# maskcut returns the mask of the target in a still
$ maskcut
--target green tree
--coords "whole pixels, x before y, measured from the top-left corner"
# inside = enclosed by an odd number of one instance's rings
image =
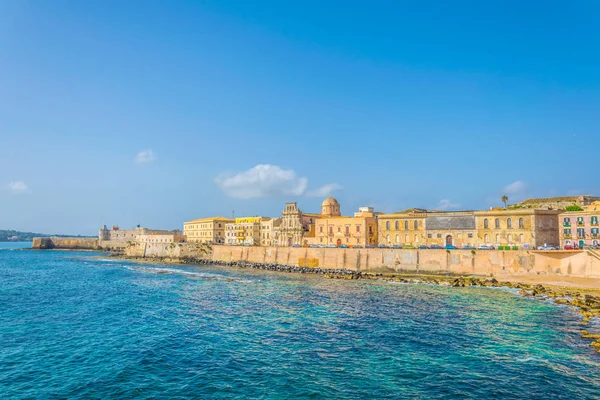
[[[505,208],[507,207],[507,203],[509,199],[508,197],[509,196],[503,195],[501,199],[502,203],[503,202],[505,206]]]
[[[566,207],[565,206],[565,210],[568,211],[583,211],[583,208],[578,205],[574,204]]]

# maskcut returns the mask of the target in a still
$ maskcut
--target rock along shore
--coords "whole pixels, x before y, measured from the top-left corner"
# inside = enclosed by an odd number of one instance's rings
[[[277,272],[308,274],[318,274],[330,279],[357,280],[376,280],[409,284],[424,284],[463,287],[477,286],[484,287],[502,287],[520,289],[519,294],[523,296],[532,297],[541,300],[553,299],[556,304],[569,306],[577,310],[583,316],[582,325],[587,325],[592,318],[600,318],[600,296],[584,293],[576,289],[565,289],[537,284],[518,283],[505,281],[499,281],[494,278],[488,278],[468,276],[444,275],[389,274],[371,273],[341,269],[330,269],[292,266],[270,263],[254,263],[242,261],[222,261],[197,258],[181,258],[173,259],[165,257],[143,257],[125,256],[121,254],[114,254],[110,256],[133,261],[159,263],[170,263],[200,265],[215,265],[239,268],[249,268]],[[582,338],[591,340],[590,346],[600,353],[600,333],[591,333],[583,329],[580,333]]]

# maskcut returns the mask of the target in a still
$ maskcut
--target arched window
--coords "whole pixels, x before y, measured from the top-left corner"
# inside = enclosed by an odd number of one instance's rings
[[[418,243],[419,242],[418,235],[414,235],[414,243]]]
[[[484,227],[485,229],[489,228],[489,222],[487,218],[485,219],[484,220]]]
[[[409,239],[408,238],[408,234],[405,234],[405,238],[404,242],[407,243],[408,243]]]
[[[390,242],[390,236],[389,235],[390,234],[386,235],[386,240],[389,245]]]
[[[507,240],[509,244],[512,242],[512,234],[509,234]]]
[[[496,234],[496,243],[499,243],[500,241],[500,235],[498,234]]]
[[[500,228],[500,221],[497,217],[495,220],[495,228],[498,229]]]
[[[519,242],[522,243],[523,243],[524,235],[521,233],[519,236]]]
[[[407,230],[408,230],[408,221],[404,221],[404,229]]]
[[[396,221],[395,224],[395,230],[399,230],[399,221]]]
[[[484,236],[484,243],[487,243],[485,244],[489,243],[489,236],[490,235],[486,234]]]
[[[513,219],[509,218],[507,220],[507,228],[510,228],[508,229],[512,228],[512,220]]]
[[[386,223],[386,230],[389,230],[390,228],[390,223],[388,220]]]
[[[414,223],[414,229],[417,230],[418,228],[418,220],[415,220]]]
[[[523,218],[519,218],[519,228],[524,228],[524,220]]]
[[[396,234],[395,239],[395,243],[399,243],[399,236],[400,235]]]

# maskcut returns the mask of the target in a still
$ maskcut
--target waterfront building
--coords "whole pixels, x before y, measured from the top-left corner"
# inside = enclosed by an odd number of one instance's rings
[[[155,244],[162,243],[166,244],[175,243],[181,243],[186,241],[186,236],[180,233],[176,234],[172,233],[173,234],[160,234],[151,233],[147,234],[143,234],[138,236],[136,242],[141,243],[151,243]]]
[[[263,222],[267,222],[270,218],[266,217],[255,216],[253,217],[248,217],[236,218],[234,227],[235,231],[236,244],[241,245],[260,245],[261,233],[261,226]]]
[[[237,243],[236,230],[235,228],[236,226],[235,222],[225,223],[225,244],[230,245],[236,245]]]
[[[109,230],[105,224],[99,231],[99,235],[98,237],[100,242],[109,241],[123,243],[130,241],[138,241],[138,237],[142,235],[169,235],[171,234],[176,235],[181,234],[181,230],[161,230],[144,228],[139,226],[134,229],[123,230],[119,228],[120,227],[115,225]]]
[[[560,210],[564,210],[570,206],[577,206],[584,208],[596,201],[600,201],[600,197],[588,195],[584,195],[580,196],[566,196],[547,198],[535,198],[527,199],[519,203],[507,206],[510,209],[520,209],[524,208],[531,209]]]
[[[305,246],[314,242],[315,234],[315,221],[322,216],[318,214],[303,213],[298,207],[296,202],[285,203],[287,204],[282,212],[281,222],[278,231],[279,242],[277,246],[291,246],[298,245]],[[327,204],[324,203],[327,215],[339,214],[339,204],[336,206],[326,199]]]
[[[425,221],[425,244],[429,246],[433,245],[462,247],[467,246],[477,246],[477,238],[475,218],[473,211],[434,212],[428,212]],[[413,242],[413,246],[417,246],[423,243]]]
[[[416,208],[411,209],[389,214],[384,214],[378,215],[378,244],[388,246],[400,245],[404,247],[415,244],[422,243],[426,243],[425,228],[425,219],[427,215],[427,210]]]
[[[583,211],[575,211],[571,212],[567,211],[561,214],[559,218],[560,222],[560,243],[562,249],[565,246],[572,246],[581,249],[585,246],[600,246],[599,226],[600,210],[600,201],[596,201],[591,204]]]
[[[525,209],[497,209],[474,212],[477,232],[477,243],[482,244],[500,246],[515,246],[534,249],[545,244],[555,246],[559,245],[558,217],[561,211],[559,210]]]
[[[281,218],[275,218],[265,221],[261,221],[260,238],[260,246],[278,246],[279,240],[279,228],[281,224]]]
[[[234,221],[235,220],[223,217],[210,217],[206,218],[198,219],[184,223],[184,234],[189,242],[195,242],[217,244],[221,244],[225,243],[225,225]]]
[[[352,217],[346,216],[341,216],[339,203],[334,198],[328,198],[323,203],[321,216],[316,221],[316,225],[315,240],[309,244],[324,245],[334,245],[337,247],[344,245],[350,247],[360,246],[364,247],[368,245],[377,246],[378,231],[377,228],[377,218],[371,207],[361,207],[357,213]]]

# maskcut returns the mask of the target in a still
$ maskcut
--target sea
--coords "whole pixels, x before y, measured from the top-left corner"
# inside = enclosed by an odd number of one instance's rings
[[[498,288],[456,288],[419,284],[401,284],[388,282],[331,280],[313,274],[291,274],[216,266],[162,265],[130,262],[91,252],[18,250],[30,243],[0,243],[0,398],[5,399],[486,399],[600,399],[600,357],[579,334],[581,329],[600,330],[598,322],[582,327],[580,315],[567,307],[547,301],[519,296],[514,290]]]

